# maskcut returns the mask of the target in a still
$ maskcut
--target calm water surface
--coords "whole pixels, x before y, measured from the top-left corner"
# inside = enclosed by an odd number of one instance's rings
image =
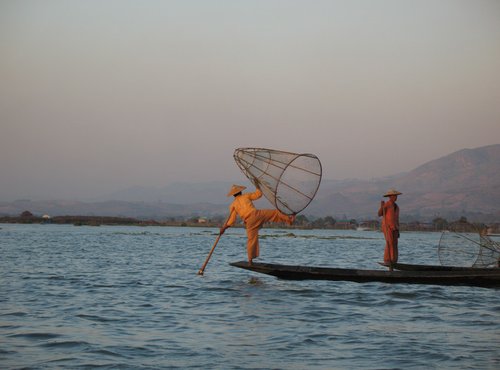
[[[500,290],[474,287],[448,287],[420,285],[315,281],[286,281],[230,267],[229,262],[246,258],[244,229],[229,229],[221,239],[203,277],[196,275],[216,238],[217,229],[154,227],[84,227],[49,225],[3,225],[0,230],[0,368],[13,369],[95,368],[144,369],[176,368],[223,369],[446,369],[500,369]],[[383,257],[383,234],[373,232],[316,230],[308,231],[265,229],[262,233],[260,261],[323,266],[383,269],[376,263]],[[400,244],[400,262],[439,264],[436,248],[441,235],[433,233],[403,233]]]

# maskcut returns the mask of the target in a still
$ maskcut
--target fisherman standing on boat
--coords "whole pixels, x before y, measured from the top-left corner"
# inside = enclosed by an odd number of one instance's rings
[[[390,199],[386,202],[382,201],[378,213],[378,217],[383,217],[382,222],[382,230],[384,234],[386,242],[384,253],[384,263],[389,266],[391,272],[393,269],[393,265],[398,261],[398,239],[400,235],[399,230],[399,206],[396,204],[397,196],[403,194],[391,188],[384,196]]]
[[[220,230],[220,236],[224,233],[226,229],[232,226],[235,222],[238,215],[244,221],[247,235],[247,251],[249,264],[252,264],[252,259],[259,257],[259,252],[258,233],[263,224],[267,222],[276,222],[274,223],[284,222],[290,225],[295,221],[295,215],[289,216],[277,210],[268,209],[260,210],[255,208],[253,201],[261,198],[262,194],[257,183],[256,186],[256,192],[242,194],[242,191],[247,187],[239,185],[233,185],[227,196],[234,196],[234,200],[229,207],[230,213],[229,217]]]

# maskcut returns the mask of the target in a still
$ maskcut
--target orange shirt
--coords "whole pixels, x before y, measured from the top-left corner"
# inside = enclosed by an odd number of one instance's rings
[[[252,212],[256,210],[254,206],[252,201],[259,199],[262,195],[262,193],[258,188],[255,192],[251,193],[245,193],[236,197],[229,207],[230,215],[228,221],[226,222],[227,226],[232,226],[236,220],[236,217],[239,216],[244,221]]]
[[[397,204],[391,200],[384,203],[384,209],[380,208],[378,212],[379,216],[384,216],[382,222],[382,228],[386,228],[390,230],[399,230],[399,208]]]

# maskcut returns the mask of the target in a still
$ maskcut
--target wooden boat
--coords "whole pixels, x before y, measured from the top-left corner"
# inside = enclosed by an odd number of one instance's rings
[[[425,271],[392,271],[338,268],[289,265],[262,263],[255,262],[251,265],[244,261],[230,263],[232,266],[260,273],[271,275],[281,279],[296,280],[304,280],[308,279],[340,281],[349,281],[361,283],[375,282],[392,283],[422,284],[445,285],[463,285],[489,287],[500,287],[500,270],[498,269],[462,270],[435,271],[431,270]]]
[[[497,270],[495,271],[500,271],[500,269],[496,267],[486,268],[471,267],[453,266],[431,265],[410,264],[400,263],[395,263],[392,267],[397,270],[408,271],[471,271],[475,272],[488,271]],[[380,265],[387,267],[389,267],[389,265],[382,262],[379,262]]]

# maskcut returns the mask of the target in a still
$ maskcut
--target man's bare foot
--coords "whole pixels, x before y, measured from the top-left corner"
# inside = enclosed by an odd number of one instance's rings
[[[253,264],[251,258],[248,262],[248,265],[252,266],[251,265]]]

